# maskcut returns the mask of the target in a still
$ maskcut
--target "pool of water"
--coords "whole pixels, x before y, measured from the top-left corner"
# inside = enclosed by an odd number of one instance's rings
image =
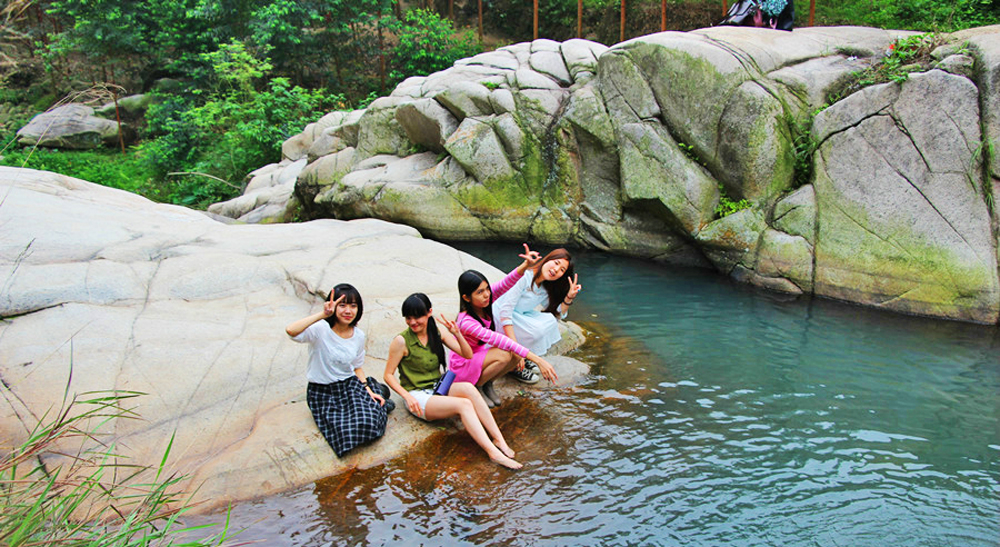
[[[787,545],[798,546],[923,545],[1000,546],[1000,335],[997,328],[903,316],[817,299],[790,299],[732,283],[710,271],[672,268],[602,254],[580,252],[576,261],[583,292],[570,317],[593,330],[593,342],[573,355],[593,366],[586,383],[572,389],[546,390],[510,401],[497,410],[498,422],[526,468],[512,473],[489,463],[466,435],[445,430],[426,441],[434,446],[375,468],[326,479],[299,491],[234,507],[234,528],[248,528],[240,537],[279,545],[382,544],[431,545]],[[505,270],[516,263],[517,245],[456,244]]]

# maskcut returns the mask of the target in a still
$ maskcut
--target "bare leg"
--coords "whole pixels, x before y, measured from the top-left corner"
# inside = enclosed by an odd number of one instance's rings
[[[475,386],[470,383],[463,382],[453,383],[448,396],[463,398],[469,400],[472,404],[481,424],[492,439],[494,444],[507,456],[511,458],[515,457],[515,452],[508,446],[487,404]]]
[[[500,448],[492,443],[478,417],[472,402],[468,399],[457,397],[434,395],[426,402],[425,415],[426,420],[434,420],[448,418],[458,414],[466,430],[476,443],[486,451],[492,461],[502,466],[512,469],[518,469],[522,467],[520,463],[507,456]]]
[[[520,358],[516,354],[496,348],[490,348],[484,358],[483,363],[483,367],[480,378],[476,385],[481,386],[485,383],[491,380],[514,369]]]

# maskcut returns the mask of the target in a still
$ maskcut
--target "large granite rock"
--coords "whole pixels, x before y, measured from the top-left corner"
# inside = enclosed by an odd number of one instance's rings
[[[930,62],[904,80],[847,94],[858,73],[881,62],[893,41],[916,33],[856,27],[816,27],[788,32],[739,27],[718,27],[689,32],[667,32],[636,38],[609,48],[579,39],[560,43],[546,40],[517,44],[456,62],[452,68],[424,77],[410,78],[359,116],[357,141],[338,138],[314,139],[308,127],[299,141],[315,143],[293,192],[270,190],[254,199],[235,202],[231,216],[245,220],[301,210],[300,217],[356,218],[370,216],[404,222],[433,237],[568,243],[672,263],[712,267],[742,281],[793,294],[813,294],[913,313],[992,323],[1000,318],[994,207],[992,189],[1000,184],[996,161],[986,162],[1000,136],[1000,26],[944,35]],[[751,208],[733,218],[719,218],[732,203],[745,199]],[[357,145],[349,161],[329,159]]]
[[[119,127],[125,142],[131,142],[136,134],[126,126],[119,124],[115,121],[96,116],[93,108],[82,104],[70,103],[52,109],[36,116],[17,132],[18,143],[24,146],[39,146],[74,149],[91,149],[106,146],[113,146],[119,143]]]
[[[817,115],[814,128],[819,145],[815,186],[817,206],[816,294],[898,310],[994,323],[998,320],[997,249],[983,186],[980,147],[979,100],[976,86],[966,78],[936,70],[911,76],[902,84],[885,84],[864,89]]]
[[[222,224],[187,208],[154,203],[129,193],[46,172],[0,167],[0,358],[0,435],[6,444],[22,441],[43,414],[59,405],[65,391],[128,390],[148,393],[136,400],[140,420],[115,420],[105,424],[106,439],[134,464],[157,466],[173,436],[168,468],[190,476],[186,484],[204,510],[294,487],[355,467],[372,465],[402,454],[438,428],[411,418],[403,409],[392,413],[385,437],[338,460],[317,430],[304,401],[307,347],[288,340],[283,326],[318,309],[326,292],[337,282],[351,282],[363,293],[365,309],[360,325],[367,335],[366,373],[381,378],[390,339],[406,326],[399,315],[400,302],[413,291],[429,293],[438,312],[455,315],[458,305],[454,281],[464,269],[475,268],[498,280],[503,273],[473,257],[421,237],[415,229],[378,220],[328,221],[263,226]],[[565,357],[553,360],[563,383],[578,382],[587,371],[580,362]],[[564,346],[578,345],[582,338],[579,328],[566,323]],[[499,380],[501,393],[526,388],[505,378]]]

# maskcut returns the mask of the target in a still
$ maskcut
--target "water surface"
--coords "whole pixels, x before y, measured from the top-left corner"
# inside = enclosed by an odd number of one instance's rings
[[[592,374],[581,387],[543,391],[508,401],[495,414],[525,470],[514,473],[493,466],[466,435],[445,429],[426,442],[429,448],[377,467],[327,479],[299,491],[234,507],[236,527],[249,527],[241,537],[280,545],[383,544],[428,545],[817,545],[1000,546],[1000,337],[996,328],[897,315],[818,299],[790,299],[733,283],[709,271],[671,268],[595,253],[578,253],[577,267],[583,291],[570,316],[593,330],[593,342],[573,355],[592,365]],[[517,245],[456,244],[505,270],[517,263]]]

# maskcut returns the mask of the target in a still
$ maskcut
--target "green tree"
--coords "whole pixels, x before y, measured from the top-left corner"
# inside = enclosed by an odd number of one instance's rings
[[[398,41],[392,51],[392,68],[390,79],[393,83],[397,83],[410,76],[423,75],[449,68],[456,60],[471,56],[482,51],[472,32],[468,31],[461,35],[457,34],[450,21],[429,10],[416,9],[406,12],[402,20],[396,21],[390,26]]]
[[[143,152],[160,175],[178,177],[168,198],[175,203],[197,206],[231,198],[241,191],[240,182],[247,173],[265,164],[280,160],[280,144],[330,109],[347,107],[344,99],[320,89],[308,90],[292,85],[287,78],[276,77],[257,88],[272,68],[269,58],[258,59],[243,42],[234,40],[215,51],[201,55],[213,70],[212,84],[204,97],[199,92],[188,98],[174,96],[161,102],[147,114],[151,131],[157,138],[145,146]]]

